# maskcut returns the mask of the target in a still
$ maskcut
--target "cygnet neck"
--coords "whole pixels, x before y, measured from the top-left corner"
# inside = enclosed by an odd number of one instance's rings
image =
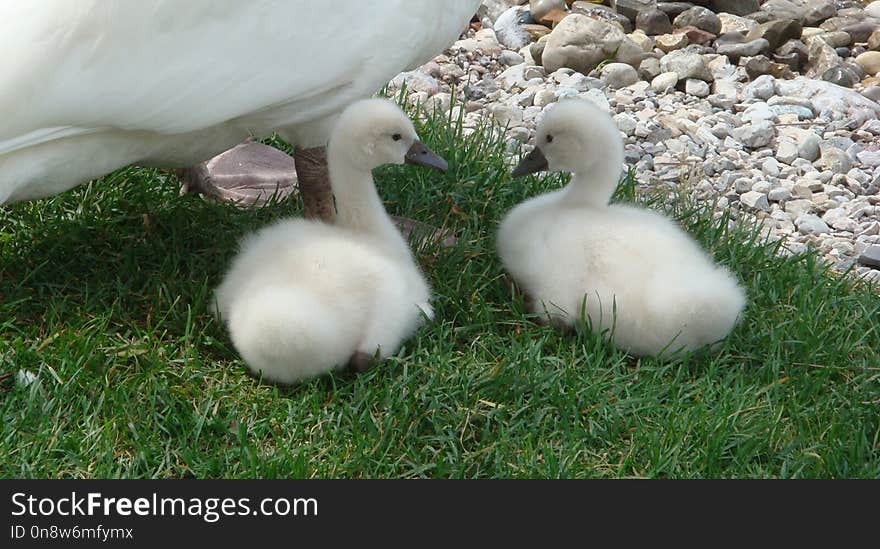
[[[623,160],[622,155],[614,154],[591,166],[586,166],[573,172],[571,181],[564,191],[564,201],[569,204],[580,206],[586,206],[599,208],[606,207],[609,203],[619,182]]]
[[[328,168],[331,186],[336,201],[337,215],[335,224],[361,234],[372,236],[393,250],[406,256],[412,256],[407,244],[385,209],[376,189],[371,170],[356,167],[351,164],[343,153],[331,143],[328,147]]]

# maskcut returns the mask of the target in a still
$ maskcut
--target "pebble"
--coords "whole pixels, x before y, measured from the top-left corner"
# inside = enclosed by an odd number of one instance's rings
[[[508,150],[528,149],[537,123],[551,104],[573,96],[592,101],[612,115],[626,143],[625,156],[641,186],[667,190],[689,180],[695,195],[740,220],[761,219],[768,237],[783,240],[785,253],[803,253],[812,248],[842,271],[856,262],[859,276],[880,278],[880,95],[880,34],[865,24],[864,9],[852,3],[827,0],[768,0],[737,14],[719,8],[740,9],[739,1],[662,2],[644,1],[647,10],[633,10],[626,36],[616,25],[625,23],[605,8],[586,2],[575,3],[572,9],[587,9],[600,24],[579,19],[554,46],[568,48],[576,54],[555,57],[550,72],[541,64],[548,38],[534,38],[557,30],[508,20],[504,31],[470,30],[449,50],[422,67],[395,79],[391,88],[406,82],[411,97],[435,108],[466,113],[465,124],[474,129],[486,117],[507,128]],[[506,42],[517,33],[525,27],[526,42],[514,47]],[[575,35],[580,28],[608,32],[604,46],[596,33]],[[569,58],[573,64],[557,66],[560,58]],[[705,44],[706,32],[719,36]],[[879,1],[871,9],[880,18]],[[598,54],[585,61],[577,55]],[[511,6],[525,3],[507,0]]]

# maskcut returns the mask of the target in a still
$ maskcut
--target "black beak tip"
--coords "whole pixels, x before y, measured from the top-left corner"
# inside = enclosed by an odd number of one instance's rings
[[[430,168],[443,172],[448,171],[448,163],[441,157],[432,151],[420,141],[415,141],[405,156],[405,163]]]
[[[517,178],[543,171],[545,171],[550,167],[547,160],[540,148],[536,147],[528,154],[522,160],[514,169],[511,173],[512,177]]]

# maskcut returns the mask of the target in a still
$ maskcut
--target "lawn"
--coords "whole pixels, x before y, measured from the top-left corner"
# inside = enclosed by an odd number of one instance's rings
[[[675,217],[743,281],[750,299],[744,318],[717,355],[695,354],[675,364],[629,357],[593,335],[568,336],[534,324],[509,288],[494,251],[494,231],[501,216],[518,201],[562,183],[560,176],[511,180],[502,157],[504,143],[485,129],[465,137],[456,121],[432,119],[419,127],[424,140],[451,163],[447,175],[406,167],[383,168],[376,177],[389,211],[453,230],[459,238],[455,246],[424,245],[416,254],[434,288],[436,320],[421,330],[398,354],[364,376],[331,375],[291,387],[272,386],[250,376],[210,311],[211,295],[241,236],[279,217],[299,214],[299,204],[284,203],[247,211],[178,194],[174,179],[159,171],[129,168],[50,199],[0,208],[0,476],[33,478],[426,477],[701,477],[880,477],[880,298],[875,290],[831,272],[813,256],[779,257],[774,244],[761,243],[753,226],[735,226],[688,201],[635,191],[632,181],[622,187],[621,199],[646,201]],[[21,369],[37,374],[39,380],[26,386],[16,381]]]

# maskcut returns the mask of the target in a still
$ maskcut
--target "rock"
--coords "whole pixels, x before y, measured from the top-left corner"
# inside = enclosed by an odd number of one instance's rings
[[[808,75],[814,78],[820,76],[830,69],[841,65],[842,61],[834,49],[819,37],[811,37],[807,39],[809,68]]]
[[[824,40],[827,44],[836,49],[849,46],[852,40],[850,35],[843,31],[833,31],[831,32],[827,32],[817,35],[820,39]]]
[[[852,88],[856,81],[852,73],[841,66],[837,66],[828,69],[821,75],[821,79],[846,88]]]
[[[710,92],[709,84],[704,81],[691,78],[686,80],[685,85],[685,92],[690,95],[697,97],[707,97]]]
[[[688,26],[673,30],[673,34],[683,34],[687,36],[690,44],[697,44],[701,45],[711,43],[716,37],[716,35],[693,26]]]
[[[813,208],[813,202],[809,199],[796,199],[794,200],[790,200],[785,203],[784,211],[792,217],[796,219],[803,215],[810,213]]]
[[[745,67],[746,72],[750,79],[754,79],[761,75],[771,75],[778,79],[789,79],[795,77],[791,70],[787,65],[771,62],[765,55],[759,55],[754,57],[748,58]]]
[[[741,126],[733,131],[733,137],[742,144],[750,148],[758,148],[766,146],[772,140],[775,135],[775,126],[769,121],[765,120],[761,120]]]
[[[694,7],[694,3],[688,2],[657,2],[657,8],[667,13],[672,19],[690,8]]]
[[[752,19],[738,16],[728,13],[717,13],[722,23],[721,34],[731,33],[735,32],[743,36],[753,29],[758,26],[758,22]]]
[[[868,51],[859,55],[855,58],[855,62],[869,75],[875,75],[880,72],[880,51]]]
[[[813,214],[802,214],[796,218],[795,225],[800,233],[806,235],[811,235],[826,234],[830,232],[829,226],[819,217]]]
[[[680,80],[691,78],[695,78],[709,82],[713,80],[712,75],[707,66],[703,55],[680,50],[668,53],[660,61],[660,67],[662,72],[674,72],[678,75]]]
[[[571,12],[587,16],[594,19],[606,21],[622,28],[625,33],[633,31],[632,23],[635,16],[631,18],[615,11],[610,7],[580,0],[571,4]]]
[[[880,18],[880,1],[872,1],[864,8],[864,12],[868,15],[875,18]]]
[[[637,30],[626,35],[645,52],[648,53],[653,52],[655,45],[655,41],[641,30]]]
[[[747,15],[759,10],[760,4],[759,0],[710,0],[709,5],[710,9],[717,13],[723,12],[739,16]]]
[[[523,121],[523,114],[521,109],[502,104],[496,104],[491,109],[491,113],[496,122],[503,127],[512,127],[521,125]]]
[[[637,71],[630,65],[623,63],[609,63],[602,68],[601,73],[601,79],[610,89],[617,89],[629,86],[639,81],[639,77]]]
[[[717,35],[721,33],[721,21],[717,15],[707,8],[700,6],[695,6],[679,14],[673,21],[673,27],[680,29],[685,27],[692,26],[710,33]]]
[[[642,11],[646,11],[657,8],[657,0],[617,0],[612,4],[618,13],[633,21],[637,18],[638,13]]]
[[[774,77],[770,75],[761,75],[748,84],[743,89],[743,97],[746,99],[756,99],[766,101],[775,95],[776,91],[776,81]]]
[[[540,23],[553,9],[563,10],[567,10],[567,6],[565,0],[530,0],[529,5],[529,10],[533,20]]]
[[[643,60],[639,65],[638,72],[641,78],[649,81],[661,73],[660,66],[660,60],[654,57],[650,57]]]
[[[800,38],[802,31],[802,24],[796,20],[788,19],[779,19],[760,24],[746,35],[745,41],[751,41],[763,38],[768,41],[771,50],[775,50],[788,40]]]
[[[547,38],[542,57],[543,66],[551,73],[562,67],[569,67],[583,74],[587,74],[608,58],[637,66],[644,57],[644,52],[617,27],[603,21],[599,21],[574,12],[556,26]]]
[[[675,72],[665,72],[656,76],[651,82],[652,89],[658,93],[666,93],[667,91],[676,87],[679,81],[679,75]]]
[[[785,139],[780,141],[778,147],[776,156],[779,161],[789,165],[796,159],[799,157],[797,145],[793,140]]]
[[[234,147],[191,169],[184,172],[182,192],[191,192],[203,195],[211,199],[231,202],[242,208],[266,205],[273,196],[280,202],[296,192],[297,186],[296,168],[293,158],[278,149],[256,142],[245,142]]]
[[[666,34],[655,37],[656,46],[661,50],[667,53],[677,50],[683,49],[685,47],[689,44],[689,40],[686,34]]]
[[[505,66],[513,66],[521,64],[525,62],[523,56],[513,51],[505,50],[499,55],[498,59],[499,63]]]
[[[867,48],[872,51],[880,50],[880,29],[872,33],[869,37],[867,41]]]
[[[769,42],[764,37],[747,42],[740,43],[722,44],[715,49],[719,55],[725,55],[735,61],[742,57],[753,57],[770,50]]]
[[[740,202],[750,209],[755,210],[768,212],[771,210],[767,195],[761,192],[753,191],[748,191],[740,196]]]
[[[774,202],[785,202],[790,200],[792,195],[789,190],[783,187],[777,187],[769,191],[767,197],[769,201]]]
[[[858,260],[860,264],[877,269],[880,269],[880,245],[873,245],[862,254],[860,256]]]
[[[649,35],[653,36],[672,33],[673,27],[668,15],[658,9],[650,9],[639,12],[635,20],[635,27]]]
[[[866,22],[860,22],[845,26],[839,30],[846,32],[852,37],[852,41],[860,43],[867,42],[871,34],[873,34],[880,26],[878,23],[870,22],[864,21]]]
[[[821,162],[823,166],[833,173],[844,174],[848,172],[852,167],[852,161],[845,151],[833,146],[821,147]]]
[[[850,218],[844,208],[839,207],[830,209],[822,216],[823,221],[831,227],[837,230],[852,232],[854,233],[858,228],[858,224]]]

